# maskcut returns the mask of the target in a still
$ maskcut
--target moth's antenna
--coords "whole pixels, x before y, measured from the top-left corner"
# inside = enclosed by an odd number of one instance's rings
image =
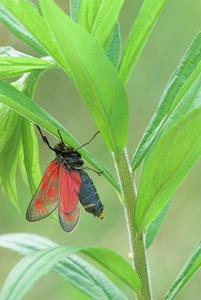
[[[49,148],[54,151],[55,151],[54,148],[51,147],[48,140],[46,136],[44,136],[42,132],[40,127],[37,125],[36,124],[37,129],[38,129],[40,134],[42,138],[44,143],[46,143]]]
[[[89,144],[96,136],[100,131],[99,131],[97,132],[96,132],[92,138],[87,142],[83,144],[76,149],[73,150],[76,151],[85,146]]]
[[[61,143],[62,141],[63,146],[65,146],[65,144],[63,140],[62,136],[59,130],[57,130],[58,133],[60,137]]]

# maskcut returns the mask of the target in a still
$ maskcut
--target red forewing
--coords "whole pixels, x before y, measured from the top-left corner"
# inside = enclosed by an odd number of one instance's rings
[[[60,181],[59,185],[60,195],[59,206],[58,210],[59,216],[59,220],[62,228],[67,232],[71,232],[76,226],[79,220],[79,210],[80,212],[78,205],[78,196],[81,184],[81,179],[79,175],[79,174],[72,170],[68,170],[63,166],[65,165],[61,165],[60,170]]]
[[[60,165],[58,164],[54,161],[52,161],[47,168],[42,179],[38,188],[29,205],[27,212],[26,217],[28,221],[36,221],[44,218],[50,214],[57,208],[59,199],[59,191],[60,169]]]

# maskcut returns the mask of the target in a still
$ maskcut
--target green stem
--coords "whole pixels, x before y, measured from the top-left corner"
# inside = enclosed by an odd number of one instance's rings
[[[131,167],[129,163],[127,153],[125,148],[121,153],[114,156],[114,159],[121,188],[123,198],[121,199],[125,209],[125,214],[129,240],[130,245],[130,249],[131,255],[133,259],[133,266],[141,280],[142,284],[141,295],[136,295],[138,300],[148,300],[152,299],[150,290],[147,264],[146,255],[144,244],[143,236],[138,234],[135,230],[134,225],[134,214],[136,195]]]

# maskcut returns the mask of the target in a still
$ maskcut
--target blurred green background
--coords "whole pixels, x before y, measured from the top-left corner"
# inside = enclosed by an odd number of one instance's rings
[[[200,0],[169,0],[163,10],[135,69],[126,87],[128,93],[130,109],[128,151],[131,157],[159,101],[161,95],[171,75],[200,28],[200,20],[201,4]],[[27,223],[25,216],[26,210],[31,197],[30,190],[24,185],[17,172],[18,194],[22,214],[20,215],[5,195],[0,194],[0,233],[22,232],[39,234],[60,244],[69,245],[96,246],[107,247],[117,252],[129,261],[129,249],[123,208],[119,201],[115,192],[104,178],[90,172],[90,176],[93,180],[98,190],[101,200],[105,206],[105,219],[101,221],[88,214],[81,208],[81,219],[78,227],[72,234],[68,235],[62,231],[59,225],[47,218],[39,222],[33,223]],[[192,251],[200,239],[201,217],[201,175],[200,171],[201,163],[199,160],[189,175],[175,194],[169,211],[156,239],[148,251],[149,266],[153,289],[154,299],[161,300],[175,279]],[[34,100],[58,120],[82,143],[88,141],[95,132],[96,128],[86,108],[80,99],[74,85],[61,70],[53,70],[44,74],[41,78],[35,94]],[[48,276],[42,278],[24,298],[29,300],[56,299],[90,299],[78,291],[52,271]],[[120,15],[120,24],[123,44],[141,5],[142,1],[136,0],[126,0]],[[112,158],[100,135],[87,148],[93,155],[115,175]],[[0,248],[0,264],[1,268],[0,287],[15,264],[22,258],[18,255]],[[177,298],[178,300],[201,299],[201,273],[200,270],[183,290]],[[12,35],[1,23],[0,25],[1,46],[9,45],[20,51],[37,56],[30,48]],[[43,172],[48,164],[54,157],[54,153],[48,150],[47,146],[39,139],[41,168]],[[133,292],[117,279],[108,273],[106,273],[130,299],[133,299]],[[69,12],[68,1],[56,1],[65,11]],[[57,141],[53,137],[47,136],[53,146]]]

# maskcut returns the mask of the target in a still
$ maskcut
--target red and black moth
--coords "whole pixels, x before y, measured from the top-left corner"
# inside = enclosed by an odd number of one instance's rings
[[[31,201],[27,210],[26,217],[28,221],[32,222],[40,220],[48,216],[58,207],[58,213],[60,224],[63,230],[69,233],[74,230],[74,229],[78,223],[80,214],[79,200],[87,212],[91,213],[101,219],[104,217],[103,209],[104,207],[100,200],[96,189],[92,181],[88,175],[83,169],[88,169],[83,166],[84,163],[79,152],[77,150],[82,147],[91,142],[91,141],[96,135],[88,142],[76,149],[66,146],[63,141],[59,131],[58,132],[62,141],[53,148],[50,145],[46,137],[42,133],[40,127],[37,127],[44,141],[50,149],[54,151],[56,155],[55,159],[51,161],[44,174],[37,190]],[[94,171],[99,174],[103,173]]]

